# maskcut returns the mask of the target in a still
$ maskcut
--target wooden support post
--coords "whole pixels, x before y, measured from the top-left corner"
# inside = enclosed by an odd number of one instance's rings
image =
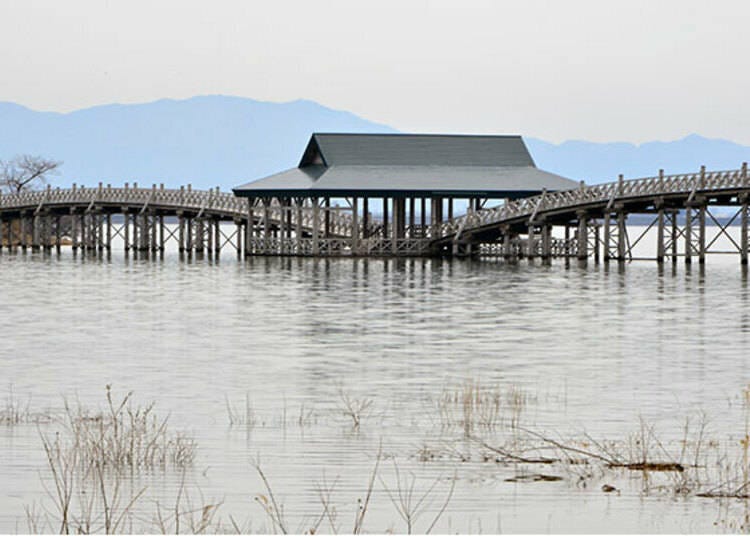
[[[160,214],[158,217],[159,233],[159,245],[158,247],[160,252],[165,252],[165,232],[164,215]]]
[[[236,253],[238,257],[242,256],[243,232],[244,225],[241,219],[235,220],[236,230]]]
[[[185,249],[185,227],[186,227],[185,223],[185,219],[182,213],[178,211],[178,252],[183,253]]]
[[[698,248],[699,264],[705,264],[706,252],[706,206],[703,202],[698,209],[699,221],[699,241]],[[704,173],[706,168],[703,168]]]
[[[303,243],[304,234],[303,225],[303,210],[305,199],[301,197],[295,199],[295,234],[296,252],[300,255],[304,254],[305,250]],[[326,198],[327,200],[324,204],[324,221],[330,221],[330,199]],[[324,224],[324,230],[325,228],[325,222]]]
[[[511,247],[511,235],[509,226],[504,226],[502,230],[503,242],[503,256],[506,261],[510,260],[512,256]]]
[[[664,210],[663,205],[658,206],[657,221],[657,247],[656,260],[658,264],[663,264],[665,255],[665,229]]]
[[[195,225],[196,229],[195,234],[195,251],[198,253],[203,253],[205,248],[204,240],[205,238],[205,219],[202,217],[196,219]]]
[[[271,237],[270,224],[270,206],[272,202],[272,198],[268,197],[262,198],[263,210],[263,217],[262,240],[263,238],[262,254],[269,254]]]
[[[324,203],[324,238],[331,238],[331,201],[330,197],[326,197]]]
[[[320,227],[320,203],[318,197],[311,198],[312,202],[313,217],[312,218],[312,254],[317,257],[320,253],[320,245],[319,241]]]
[[[452,219],[453,218],[453,214],[454,202],[453,198],[449,198],[447,201],[448,209],[448,219]],[[471,203],[471,200],[469,200],[469,203]]]
[[[351,250],[353,254],[357,254],[359,251],[359,226],[358,203],[358,197],[353,197],[351,201],[352,209],[352,218],[351,223],[352,227],[351,234]]]
[[[617,213],[617,224],[618,228],[617,245],[617,260],[622,263],[626,260],[627,250],[627,244],[626,240],[627,236],[626,217],[624,210],[619,210]]]
[[[222,219],[216,219],[214,229],[215,258],[218,260],[222,249],[221,220]],[[251,223],[245,236],[246,242],[245,256],[252,254],[255,250],[254,244],[250,243],[253,236],[253,223]],[[248,243],[251,247],[246,247]],[[250,238],[247,238],[249,234]]]
[[[363,197],[362,218],[362,238],[365,239],[369,238],[370,217],[369,212],[369,201],[368,197]]]
[[[529,260],[533,260],[535,256],[536,250],[536,242],[534,232],[534,224],[529,221],[527,228],[527,235],[528,237],[527,242],[527,246],[526,255]]]
[[[111,251],[112,237],[112,232],[111,213],[107,213],[105,219],[106,217],[106,232],[105,247],[107,251]]]
[[[603,240],[603,259],[605,264],[610,263],[610,253],[611,231],[611,218],[609,212],[605,212],[603,220],[604,225]]]
[[[685,212],[686,212],[685,231],[685,264],[691,264],[692,260],[692,252],[693,248],[692,243],[692,210],[690,206],[687,206]]]
[[[415,198],[410,196],[409,201],[409,227],[410,231],[409,233],[410,237],[414,237],[415,220]]]
[[[550,263],[552,255],[551,246],[551,225],[544,223],[541,228],[542,254],[542,258],[545,263]]]
[[[78,219],[75,214],[71,208],[70,220],[71,218],[71,231],[72,249],[74,253],[77,251],[78,245]]]
[[[420,211],[420,225],[421,236],[423,239],[426,235],[426,214],[427,210],[426,203],[426,198],[422,196],[421,200]]]
[[[254,208],[255,204],[255,198],[248,198],[247,201],[248,208],[247,217],[247,229],[245,237],[245,255],[247,256],[254,253],[254,248],[252,243],[254,238],[255,220]],[[220,221],[217,219],[215,229],[216,237],[215,242],[216,252],[217,258],[221,248],[219,231]]]
[[[207,250],[209,257],[213,255],[214,251],[214,243],[213,239],[214,235],[213,230],[214,221],[213,218],[208,218],[205,223],[206,225],[206,234]]]
[[[748,265],[748,195],[744,194],[741,199],[741,222],[740,245],[740,259],[742,265]]]
[[[62,217],[59,215],[55,215],[55,244],[56,252],[59,253],[61,252],[62,231],[61,227],[62,223]]]
[[[382,228],[383,238],[386,239],[389,237],[388,228],[389,230],[389,219],[388,202],[388,198],[384,197],[382,201],[383,202],[382,221]]]
[[[586,213],[581,211],[577,213],[578,219],[578,247],[577,256],[578,260],[587,260],[588,256],[588,217]]]
[[[194,245],[193,240],[194,240],[193,229],[193,216],[187,216],[186,221],[186,242],[185,246],[189,254],[192,254]]]

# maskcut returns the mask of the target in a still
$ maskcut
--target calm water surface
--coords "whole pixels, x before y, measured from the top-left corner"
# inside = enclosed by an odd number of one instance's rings
[[[250,462],[259,457],[293,530],[304,530],[321,510],[316,486],[337,481],[333,494],[341,530],[350,532],[358,497],[362,497],[380,442],[386,455],[365,528],[371,532],[406,530],[382,487],[395,484],[394,460],[403,474],[413,474],[420,490],[440,479],[430,507],[415,528],[424,532],[455,474],[455,494],[437,528],[440,532],[637,532],[722,531],[725,513],[716,501],[642,493],[639,482],[623,482],[620,495],[601,493],[602,478],[583,488],[570,481],[514,484],[504,481],[520,469],[481,461],[475,455],[463,463],[447,456],[423,463],[418,454],[424,446],[470,452],[460,429],[441,428],[433,402],[446,389],[455,389],[468,380],[525,392],[529,399],[520,421],[531,429],[566,435],[586,432],[599,437],[626,438],[644,417],[667,435],[679,433],[683,418],[704,410],[710,419],[709,433],[731,442],[745,433],[740,398],[749,381],[749,283],[735,256],[711,257],[705,271],[668,266],[661,273],[654,263],[602,266],[505,264],[496,261],[255,259],[245,262],[225,254],[220,262],[196,259],[185,263],[169,252],[162,261],[137,260],[116,252],[108,259],[74,257],[66,250],[60,257],[37,254],[0,256],[0,380],[38,409],[60,409],[63,397],[77,397],[85,404],[101,408],[107,383],[120,394],[133,390],[139,402],[155,401],[174,428],[192,433],[199,444],[198,458],[187,479],[207,497],[223,500],[222,512],[252,523],[254,531],[270,528],[253,497],[264,490]],[[47,500],[39,476],[45,465],[36,424],[0,428],[0,532],[25,531],[24,505]],[[341,412],[339,390],[374,402],[358,431]],[[173,494],[180,476],[169,470],[143,477],[151,498]],[[255,427],[229,426],[226,399],[241,407],[247,394],[257,418]],[[302,406],[313,413],[302,427],[297,420]]]

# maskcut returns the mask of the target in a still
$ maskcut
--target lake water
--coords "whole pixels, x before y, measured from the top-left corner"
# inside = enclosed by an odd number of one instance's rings
[[[218,515],[239,520],[251,531],[273,529],[255,498],[266,490],[251,462],[259,458],[292,531],[306,531],[321,511],[317,488],[332,483],[336,520],[322,522],[319,532],[351,531],[359,497],[363,499],[380,444],[384,454],[364,528],[368,533],[407,530],[387,494],[401,480],[415,478],[417,495],[436,484],[413,530],[425,532],[455,481],[455,490],[435,532],[708,532],[732,530],[743,503],[644,490],[643,476],[594,470],[583,485],[564,468],[488,462],[460,427],[441,421],[436,401],[472,381],[498,392],[519,394],[524,401],[515,411],[522,428],[561,438],[589,436],[604,439],[626,439],[646,420],[668,441],[679,440],[685,417],[708,416],[707,436],[730,449],[746,433],[742,395],[750,380],[750,290],[737,256],[711,256],[705,269],[640,262],[625,267],[570,263],[508,265],[501,261],[255,258],[245,261],[226,253],[218,263],[207,259],[180,260],[172,251],[156,262],[128,258],[116,249],[109,258],[75,257],[67,249],[60,255],[0,255],[0,381],[37,411],[59,411],[64,397],[102,408],[107,383],[121,396],[131,389],[137,402],[155,401],[158,413],[169,416],[171,427],[192,434],[200,447],[186,480],[207,499],[224,500]],[[56,424],[0,426],[0,532],[27,531],[24,505],[50,503],[41,482],[46,468],[39,433],[54,433]],[[179,471],[168,469],[138,476],[148,488],[138,510],[147,513],[156,498],[173,496],[181,478]],[[352,399],[372,401],[358,429],[342,411],[342,392]],[[230,426],[226,400],[242,409],[248,396],[256,424]],[[556,482],[506,482],[516,474],[541,472],[563,476]],[[490,444],[509,432],[505,425],[475,431]],[[603,483],[618,486],[619,493],[602,493]]]

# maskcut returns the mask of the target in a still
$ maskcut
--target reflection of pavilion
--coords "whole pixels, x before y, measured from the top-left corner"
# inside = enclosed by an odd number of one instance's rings
[[[537,169],[520,136],[483,136],[384,134],[313,134],[297,167],[235,188],[234,194],[248,199],[250,229],[246,238],[247,255],[428,255],[439,224],[464,212],[478,210],[490,199],[503,200],[537,195],[543,191],[566,190],[577,186],[577,182]],[[280,209],[284,217],[273,219],[273,214]],[[331,218],[332,213],[343,217]]]

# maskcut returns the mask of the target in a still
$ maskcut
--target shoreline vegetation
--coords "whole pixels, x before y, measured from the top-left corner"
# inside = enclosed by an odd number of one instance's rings
[[[641,417],[631,433],[618,437],[601,438],[585,431],[570,434],[546,430],[527,421],[528,409],[538,403],[538,396],[516,386],[486,386],[473,379],[447,388],[424,401],[424,420],[434,431],[417,450],[387,454],[381,439],[368,474],[362,477],[361,491],[339,500],[339,478],[323,479],[314,486],[319,512],[293,527],[272,478],[263,467],[259,453],[249,463],[263,486],[248,491],[256,505],[245,512],[227,512],[221,499],[206,498],[191,478],[201,451],[192,435],[174,429],[153,403],[137,402],[133,391],[119,396],[107,384],[103,402],[98,409],[65,399],[60,410],[32,411],[32,399],[20,397],[10,388],[0,409],[0,426],[36,426],[45,462],[39,473],[44,498],[26,505],[22,515],[29,533],[245,533],[249,532],[302,533],[358,533],[384,530],[369,524],[368,513],[376,503],[393,511],[392,531],[408,533],[431,533],[447,513],[467,466],[489,471],[491,467],[503,467],[506,485],[528,485],[541,482],[559,482],[577,491],[620,495],[636,488],[639,496],[715,502],[723,512],[716,525],[726,530],[745,531],[750,528],[750,386],[742,392],[743,434],[738,442],[734,436],[717,437],[710,432],[710,417],[702,413],[684,419],[670,434],[663,435],[654,424]],[[373,429],[384,401],[353,393],[339,386],[338,397],[327,410],[302,405],[296,410],[282,409],[283,426],[311,427],[330,420],[356,434],[369,427]],[[267,423],[254,406],[249,392],[239,402],[225,397],[227,427],[251,430]],[[170,500],[151,497],[141,478],[157,470],[177,484]],[[404,467],[406,461],[451,467],[429,482],[420,481]]]

